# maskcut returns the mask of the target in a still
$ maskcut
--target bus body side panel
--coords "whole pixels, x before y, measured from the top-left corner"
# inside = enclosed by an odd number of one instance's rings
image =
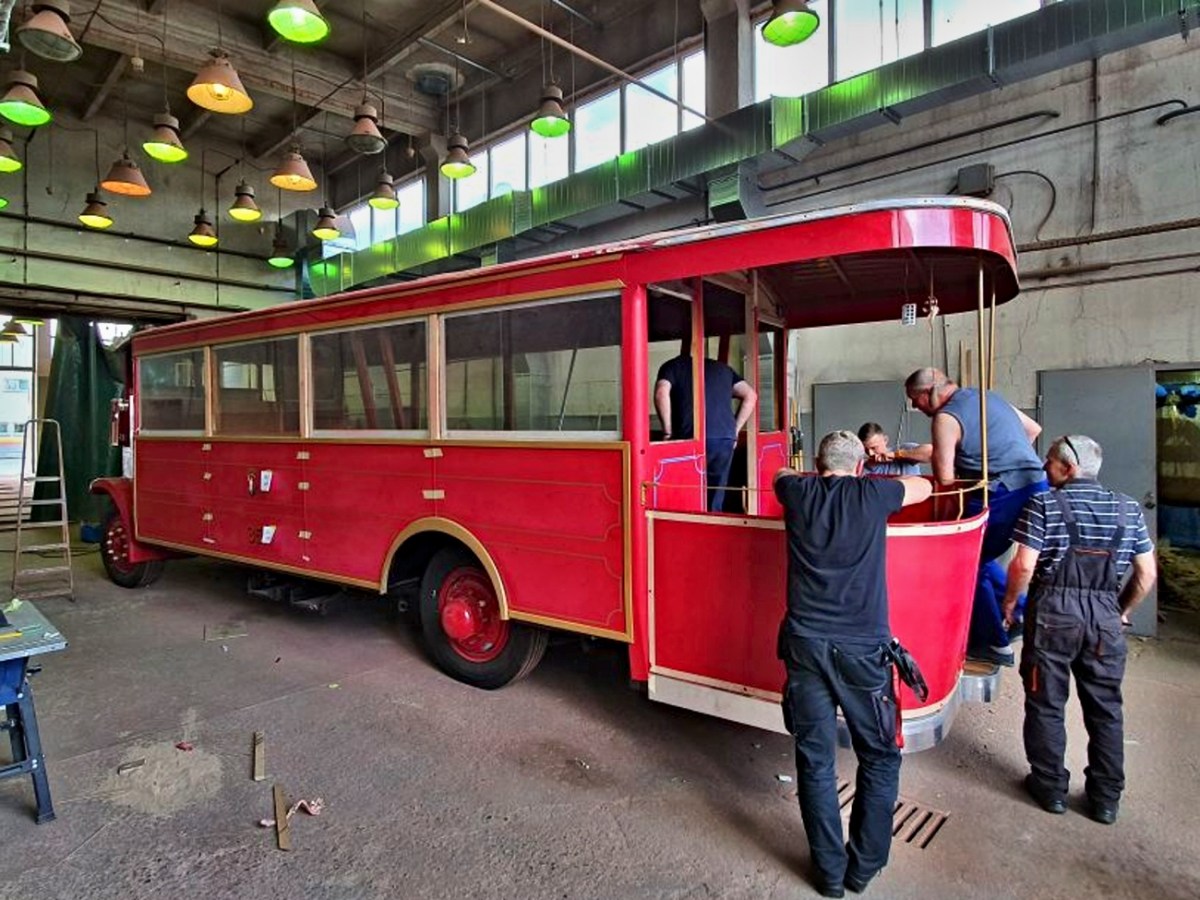
[[[703,442],[696,440],[681,440],[649,444],[645,451],[646,482],[642,487],[645,509],[684,512],[702,512],[706,510],[705,489],[705,459]]]
[[[310,565],[322,571],[335,570],[346,576],[379,584],[381,568],[397,535],[413,520],[434,515],[434,461],[426,445],[384,443],[364,444],[333,442],[309,442],[306,446],[309,456],[304,465],[308,488],[304,493],[304,512],[309,541]]]
[[[759,501],[759,515],[770,517],[781,517],[783,510],[774,493],[773,480],[779,469],[788,466],[788,435],[784,432],[759,433],[758,440],[758,448],[757,485]]]
[[[786,540],[782,522],[740,517],[687,516],[651,513],[651,672],[769,701],[778,701],[785,674],[776,656],[776,639],[786,603]],[[963,521],[889,527],[887,571],[891,627],[894,635],[911,651],[921,667],[931,692],[921,704],[906,686],[901,688],[901,703],[907,718],[937,710],[954,700],[964,661],[976,570],[986,515]]]
[[[491,554],[506,591],[510,617],[625,640],[631,640],[630,592],[626,566],[626,445],[560,446],[545,443],[536,445],[492,446],[446,444],[437,463],[437,515],[463,526],[477,538]]]
[[[432,489],[432,467],[421,446],[281,441],[195,441],[141,441],[138,446],[137,503],[138,537],[213,555],[228,556],[342,582],[375,586],[392,541],[408,522],[433,513],[433,501],[425,494]]]

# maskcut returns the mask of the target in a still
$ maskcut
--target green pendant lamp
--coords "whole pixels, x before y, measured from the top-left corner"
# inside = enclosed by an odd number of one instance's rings
[[[13,133],[7,126],[0,126],[0,173],[12,173],[23,169],[23,164],[12,147]]]
[[[468,177],[476,172],[476,166],[471,162],[468,151],[469,147],[467,139],[460,133],[456,131],[450,137],[447,144],[448,153],[440,168],[441,173],[446,177],[455,180]]]
[[[380,175],[374,192],[367,202],[373,209],[382,210],[394,210],[400,205],[396,195],[393,178],[384,170]]]
[[[329,24],[312,0],[280,0],[268,14],[268,21],[272,28],[285,40],[301,44],[312,44],[324,39],[330,32]]]
[[[313,236],[322,241],[334,240],[341,236],[341,232],[337,225],[337,217],[335,212],[330,206],[319,208],[317,221],[312,231]]]
[[[772,45],[783,47],[790,46],[804,42],[818,29],[820,22],[819,16],[809,8],[809,3],[804,0],[773,0],[772,13],[762,29],[763,38]]]
[[[545,86],[537,115],[532,121],[530,126],[532,131],[544,138],[555,138],[567,135],[571,128],[571,122],[567,117],[563,107],[563,93],[561,88],[553,82]]]
[[[100,194],[98,188],[87,195],[85,207],[78,217],[79,221],[87,227],[98,230],[107,229],[113,224],[113,220],[107,211],[107,205]]]
[[[148,156],[160,162],[169,163],[177,163],[185,161],[189,155],[182,142],[179,131],[180,123],[169,111],[155,115],[153,119],[154,129],[149,139],[142,143],[142,147]]]
[[[38,80],[32,73],[19,69],[10,73],[6,91],[0,99],[0,115],[14,124],[26,127],[38,127],[51,121],[51,115],[37,94]]]
[[[277,225],[275,236],[273,241],[271,254],[266,261],[270,266],[281,269],[292,267],[295,263],[295,259],[290,247],[284,235],[281,223]]]
[[[260,220],[262,216],[262,212],[256,201],[254,188],[242,179],[235,188],[235,199],[228,211],[230,216],[237,221],[246,222],[252,222]]]

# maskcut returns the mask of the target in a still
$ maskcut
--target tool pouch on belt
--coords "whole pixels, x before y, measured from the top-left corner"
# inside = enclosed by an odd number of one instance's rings
[[[899,679],[912,690],[918,699],[923,703],[927,698],[929,693],[927,685],[919,667],[912,655],[901,645],[897,639],[893,638],[885,648],[885,652],[894,664]]]

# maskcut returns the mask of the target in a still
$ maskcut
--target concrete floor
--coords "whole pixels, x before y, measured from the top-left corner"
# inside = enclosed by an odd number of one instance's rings
[[[530,679],[500,692],[479,692],[446,678],[425,661],[414,634],[373,601],[345,607],[322,619],[244,596],[245,569],[202,559],[172,562],[156,586],[131,592],[109,584],[94,553],[76,558],[77,600],[38,603],[71,642],[67,651],[47,657],[34,685],[58,820],[35,826],[28,778],[0,782],[0,898],[256,897],[355,898],[772,898],[816,896],[804,878],[809,863],[793,787],[776,776],[794,774],[788,739],[650,703],[626,686],[622,652],[604,643],[557,642]],[[866,895],[881,898],[1200,897],[1200,625],[1171,619],[1164,640],[1136,644],[1127,681],[1128,791],[1116,826],[1099,826],[1081,814],[1078,783],[1069,815],[1054,818],[1033,807],[1021,793],[1020,692],[1016,677],[1007,677],[997,704],[963,709],[945,745],[905,759],[900,795],[950,815],[928,848],[897,845],[891,864]],[[281,852],[258,820],[271,814],[271,785],[278,780],[291,798],[324,798],[323,815],[292,819],[293,852]],[[252,734],[266,731],[267,782],[250,779]],[[246,636],[205,641],[205,628],[244,622]],[[1069,762],[1081,784],[1083,741],[1073,727]],[[840,759],[843,778],[853,776],[852,755]],[[119,775],[118,766],[138,759],[143,765]]]

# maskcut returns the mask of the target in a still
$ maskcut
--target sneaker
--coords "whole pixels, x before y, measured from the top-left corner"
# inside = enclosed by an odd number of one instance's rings
[[[1118,816],[1119,810],[1119,801],[1100,801],[1089,799],[1088,804],[1089,817],[1100,824],[1109,825],[1114,824]]]
[[[1067,810],[1065,798],[1053,796],[1042,788],[1035,779],[1031,772],[1025,776],[1024,787],[1029,796],[1046,812],[1057,815],[1065,814]]]
[[[1000,666],[1011,667],[1015,664],[1015,655],[1013,649],[1009,646],[1000,647],[996,646],[969,648],[966,655],[971,659],[989,662]]]
[[[844,887],[840,885],[824,885],[818,887],[818,892],[822,897],[833,898],[844,898]]]

